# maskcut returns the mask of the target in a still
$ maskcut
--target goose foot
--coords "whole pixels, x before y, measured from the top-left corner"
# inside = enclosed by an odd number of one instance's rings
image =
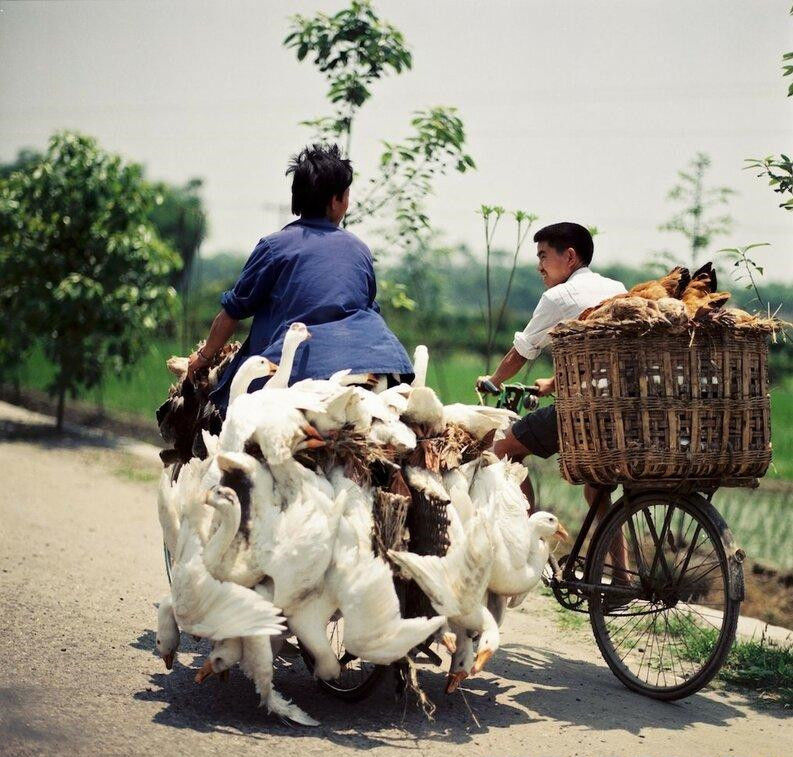
[[[228,668],[225,669],[216,674],[212,667],[211,661],[207,659],[197,673],[194,678],[195,683],[200,684],[207,678],[213,675],[217,675],[219,681],[225,684],[230,680],[230,672]]]
[[[456,651],[457,647],[456,640],[456,634],[450,631],[449,631],[442,634],[441,638],[441,642],[446,649],[453,655]]]
[[[194,677],[195,683],[200,684],[208,677],[214,675],[214,671],[213,671],[211,662],[208,658],[197,672]]]
[[[447,684],[445,690],[445,694],[452,694],[468,676],[468,671],[462,670],[455,673],[450,673],[447,678]]]

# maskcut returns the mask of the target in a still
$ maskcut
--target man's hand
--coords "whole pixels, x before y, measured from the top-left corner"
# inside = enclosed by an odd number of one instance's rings
[[[196,351],[191,354],[188,359],[188,364],[187,377],[192,381],[196,371],[207,366],[210,362]]]
[[[475,383],[475,389],[480,392],[485,392],[493,394],[493,388],[500,390],[500,385],[493,381],[492,377],[488,375],[478,377]]]
[[[541,378],[536,380],[535,383],[538,389],[537,396],[542,397],[551,395],[555,390],[555,377],[550,378]]]

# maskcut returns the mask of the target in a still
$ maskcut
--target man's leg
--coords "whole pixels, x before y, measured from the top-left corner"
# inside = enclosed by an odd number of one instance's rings
[[[511,428],[506,431],[505,437],[495,442],[492,448],[492,452],[500,459],[506,458],[514,462],[521,462],[532,453],[515,437]],[[535,496],[530,478],[528,474],[520,486],[529,503],[529,514],[535,509]]]
[[[613,578],[627,583],[631,580],[627,572],[628,558],[627,544],[621,531],[613,540],[609,550],[613,567]],[[597,507],[597,521],[600,522],[607,513],[611,506],[611,495],[606,489],[593,486],[585,483],[584,495],[589,507]]]

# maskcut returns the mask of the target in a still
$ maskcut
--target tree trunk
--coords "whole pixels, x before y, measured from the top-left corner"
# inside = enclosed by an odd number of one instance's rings
[[[66,389],[65,384],[61,383],[58,390],[58,401],[56,419],[56,429],[58,433],[62,433],[63,429],[64,412]]]

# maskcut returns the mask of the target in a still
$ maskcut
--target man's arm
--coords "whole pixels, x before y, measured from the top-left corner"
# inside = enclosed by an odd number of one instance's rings
[[[205,345],[199,350],[189,355],[188,372],[188,377],[192,378],[195,371],[209,364],[212,358],[226,343],[233,334],[239,322],[233,318],[222,308],[214,319]]]
[[[477,381],[477,387],[487,378],[498,387],[505,381],[512,377],[530,360],[534,360],[539,354],[542,348],[550,341],[548,333],[560,320],[559,308],[551,297],[545,293],[540,299],[530,321],[522,332],[515,332],[514,346],[503,359],[491,377],[481,377]],[[554,379],[538,379],[537,384],[540,389],[539,396],[546,396],[554,391]]]
[[[491,382],[498,387],[504,382],[516,375],[523,367],[528,360],[524,357],[513,347],[504,357],[490,378]]]

